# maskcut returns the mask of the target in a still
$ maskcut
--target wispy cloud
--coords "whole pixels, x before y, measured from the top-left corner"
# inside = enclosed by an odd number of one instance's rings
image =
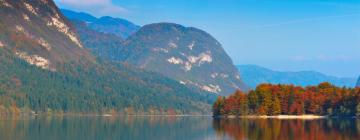
[[[338,15],[334,16],[330,16],[318,17],[310,18],[298,19],[286,21],[278,22],[279,23],[266,24],[253,27],[255,28],[265,28],[281,26],[295,24],[311,22],[327,20],[343,18],[350,17],[360,16],[360,13],[356,13],[354,14]]]
[[[119,6],[113,3],[112,0],[55,0],[60,6],[77,10],[82,11],[90,12],[99,16],[106,15],[112,15],[125,14],[129,12],[126,8]]]

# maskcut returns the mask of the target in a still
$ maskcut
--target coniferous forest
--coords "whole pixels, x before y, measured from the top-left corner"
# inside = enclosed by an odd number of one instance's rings
[[[261,84],[247,94],[241,91],[237,91],[229,97],[219,97],[213,105],[213,116],[230,116],[263,115],[273,116],[280,115],[302,115],[306,114],[330,116],[349,117],[360,116],[360,88],[343,88],[337,87],[326,82],[324,82],[316,86],[300,87],[301,86],[285,85]]]

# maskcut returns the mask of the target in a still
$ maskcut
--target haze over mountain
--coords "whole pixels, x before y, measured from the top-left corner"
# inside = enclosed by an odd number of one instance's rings
[[[72,21],[78,30],[82,40],[92,52],[103,58],[115,61],[121,61],[149,71],[157,72],[176,80],[180,83],[186,85],[191,88],[204,92],[214,93],[222,95],[227,95],[238,89],[247,90],[248,88],[241,80],[240,76],[236,68],[233,64],[230,58],[223,49],[221,45],[217,40],[207,33],[199,29],[193,28],[171,23],[159,23],[146,25],[141,28],[134,34],[124,41],[115,38],[110,34],[100,34],[89,26],[86,26],[85,20],[82,19],[80,14],[78,19],[72,17]],[[108,26],[109,30],[114,27]]]
[[[325,82],[329,82],[335,85],[340,87],[344,86],[349,87],[353,87],[356,83],[356,78],[342,78],[326,75],[318,72],[312,71],[289,72],[286,72],[276,71],[262,67],[254,65],[239,65],[237,66],[243,79],[245,83],[254,88],[259,84],[263,83],[282,84],[292,84],[300,86],[318,85],[320,83]]]
[[[359,87],[360,87],[360,76],[357,81],[357,82],[356,86]]]
[[[133,23],[127,20],[119,18],[115,18],[107,16],[97,18],[89,14],[81,12],[76,12],[69,10],[63,9],[61,10],[65,16],[71,20],[76,19],[76,20],[80,20],[86,22],[89,28],[102,33],[110,33],[122,38],[122,39],[126,39],[127,38],[134,33],[139,30],[140,26],[136,25]]]
[[[75,113],[119,113],[136,114],[140,113],[153,114],[185,114],[205,113],[210,111],[208,96],[190,89],[179,83],[179,82],[156,73],[150,72],[120,63],[115,63],[100,59],[91,54],[84,46],[94,42],[82,42],[73,27],[62,14],[52,0],[38,0],[34,1],[22,0],[0,0],[0,7],[0,59],[0,114],[15,113],[28,113],[32,111],[38,112]],[[117,39],[120,37],[112,35],[111,36]]]

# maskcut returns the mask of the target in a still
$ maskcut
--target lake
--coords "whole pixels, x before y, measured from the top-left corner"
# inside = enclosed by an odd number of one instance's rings
[[[309,120],[289,120],[267,119],[214,119],[208,116],[194,117],[148,117],[131,117],[44,117],[0,119],[0,139],[3,140],[214,140],[285,140],[344,140],[360,140],[360,120],[354,119],[331,119]]]

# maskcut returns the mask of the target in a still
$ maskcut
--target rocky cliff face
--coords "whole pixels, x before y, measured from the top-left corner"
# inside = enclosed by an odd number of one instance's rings
[[[84,48],[81,42],[78,38],[73,29],[66,19],[60,12],[52,0],[0,0],[0,46],[11,52],[28,63],[39,67],[43,69],[47,69],[53,71],[60,69],[65,64],[73,63],[78,64],[91,63],[94,59]]]

